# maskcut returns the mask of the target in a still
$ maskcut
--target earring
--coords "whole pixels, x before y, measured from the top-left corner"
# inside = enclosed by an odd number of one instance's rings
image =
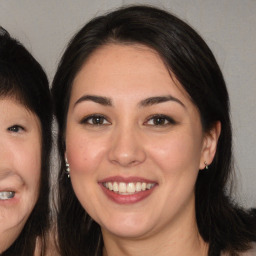
[[[65,158],[65,165],[66,167],[65,172],[67,175],[69,179],[70,177],[70,169],[69,164],[67,158]]]
[[[205,168],[207,171],[209,167],[206,161],[204,162],[205,166]]]

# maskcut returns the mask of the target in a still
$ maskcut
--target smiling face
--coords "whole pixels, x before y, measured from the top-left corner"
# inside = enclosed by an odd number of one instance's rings
[[[39,191],[39,185],[41,165],[41,131],[40,124],[37,117],[22,105],[13,99],[0,98],[0,158],[0,253],[8,248],[18,236],[25,224],[37,200]]]
[[[67,118],[66,135],[66,156],[70,165],[70,174],[73,187],[79,201],[93,219],[102,227],[103,235],[111,234],[116,236],[137,238],[150,236],[164,230],[170,230],[179,224],[190,223],[195,223],[194,189],[199,169],[204,169],[204,160],[209,164],[212,160],[215,150],[216,136],[211,134],[207,135],[203,133],[199,112],[177,81],[173,81],[166,67],[157,53],[147,47],[139,45],[119,45],[111,44],[102,47],[92,54],[76,77],[73,84]]]

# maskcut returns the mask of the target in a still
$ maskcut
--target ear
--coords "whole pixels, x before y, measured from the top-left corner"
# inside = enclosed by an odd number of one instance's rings
[[[202,150],[200,162],[200,168],[201,170],[204,169],[206,164],[209,165],[211,164],[214,158],[216,152],[218,141],[221,131],[221,125],[220,121],[217,121],[208,132],[206,132],[204,137]]]

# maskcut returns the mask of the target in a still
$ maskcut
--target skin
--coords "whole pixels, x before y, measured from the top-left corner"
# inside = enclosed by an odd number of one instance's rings
[[[95,221],[101,226],[104,242],[103,255],[207,255],[208,245],[202,241],[197,228],[195,214],[195,201],[194,190],[198,171],[205,168],[204,162],[210,164],[214,156],[217,142],[220,131],[220,124],[216,124],[211,131],[205,133],[202,129],[199,112],[180,84],[171,78],[169,72],[157,53],[151,49],[141,45],[126,45],[110,44],[102,47],[94,52],[77,75],[73,84],[67,118],[66,135],[66,156],[70,165],[70,171],[71,181],[76,195],[84,208]],[[101,181],[110,177],[148,179],[156,185],[147,197],[132,203],[118,203],[110,199],[102,188]],[[103,102],[87,95],[107,98],[109,102]],[[165,96],[164,102],[148,99]],[[89,117],[96,114],[102,116],[98,119]]]
[[[10,98],[0,98],[0,111],[1,109],[0,121],[0,191],[15,191],[15,197],[5,200],[0,200],[0,252],[4,251],[13,243],[20,233],[34,207],[38,197],[41,165],[41,130],[40,123],[36,115],[31,112],[26,108],[15,100]]]

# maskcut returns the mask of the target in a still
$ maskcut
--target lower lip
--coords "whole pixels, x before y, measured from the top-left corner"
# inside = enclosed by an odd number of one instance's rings
[[[102,183],[99,183],[103,191],[107,197],[113,201],[118,204],[133,204],[141,201],[148,197],[154,190],[156,187],[156,185],[152,188],[148,190],[142,191],[134,194],[128,195],[124,195],[116,193],[104,187]]]

